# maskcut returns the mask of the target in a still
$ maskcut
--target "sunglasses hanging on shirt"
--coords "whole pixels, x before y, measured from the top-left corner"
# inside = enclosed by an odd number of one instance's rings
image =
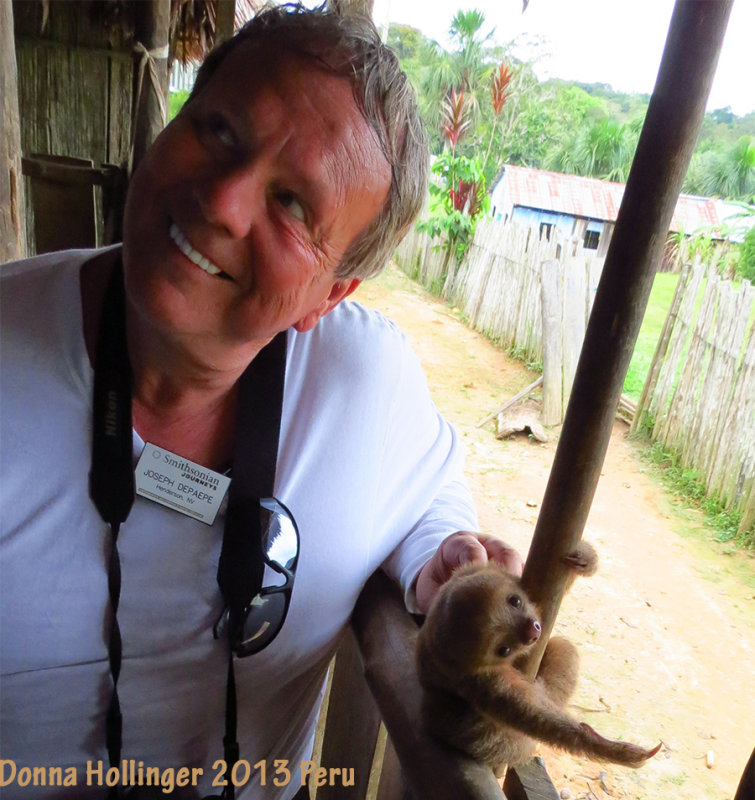
[[[218,571],[218,583],[226,606],[214,629],[215,638],[226,638],[229,645],[224,752],[227,769],[223,800],[233,800],[235,793],[230,771],[239,758],[236,728],[237,719],[234,656],[245,657],[261,651],[279,634],[288,612],[299,553],[299,533],[291,512],[273,494],[286,365],[286,334],[284,330],[262,349],[239,379],[239,397],[231,483]],[[131,372],[126,341],[125,293],[121,260],[111,273],[103,305],[94,365],[92,458],[89,485],[91,500],[111,530],[111,550],[108,565],[108,590],[112,613],[108,652],[113,688],[106,718],[106,746],[111,767],[120,765],[122,742],[122,718],[118,693],[122,646],[117,616],[121,585],[120,563],[117,542],[120,525],[126,520],[134,500],[134,478],[132,453]],[[115,786],[109,793],[110,800],[119,797]]]

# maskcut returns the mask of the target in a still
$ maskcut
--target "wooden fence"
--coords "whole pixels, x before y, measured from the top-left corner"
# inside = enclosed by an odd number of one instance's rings
[[[562,421],[603,260],[583,252],[581,243],[540,237],[535,230],[491,220],[481,220],[477,227],[473,243],[461,265],[449,259],[426,234],[413,232],[403,241],[396,254],[396,261],[403,270],[461,311],[470,326],[527,361],[543,364],[544,424],[553,425]]]
[[[543,353],[542,331],[541,274],[543,263],[555,259],[561,262],[582,255],[581,244],[538,237],[534,230],[490,220],[482,220],[478,224],[474,239],[464,260],[459,264],[448,258],[426,234],[414,231],[405,238],[396,254],[396,260],[401,268],[435,294],[439,294],[467,318],[470,325],[506,349],[514,349],[527,360],[541,362]]]
[[[545,425],[559,424],[564,418],[595,294],[602,270],[604,259],[574,256],[559,260],[547,260],[541,266],[541,276],[543,395],[542,420]]]
[[[652,440],[659,440],[676,453],[684,466],[696,470],[710,495],[717,496],[727,508],[742,513],[741,532],[755,525],[755,288],[746,281],[738,288],[711,271],[706,281],[704,266],[684,268],[633,422],[633,428],[652,426]],[[441,295],[468,319],[469,325],[528,361],[543,363],[543,423],[553,426],[562,420],[603,260],[584,255],[579,243],[540,239],[535,231],[487,220],[480,222],[465,262],[457,264],[447,258],[425,234],[413,232],[403,241],[395,256],[400,267],[434,293]]]
[[[678,455],[683,465],[697,471],[709,494],[717,497],[727,508],[742,513],[740,531],[747,531],[755,521],[755,338],[755,288],[746,280],[738,287],[698,264],[684,268],[649,372],[632,426],[651,428],[653,441],[661,441]]]

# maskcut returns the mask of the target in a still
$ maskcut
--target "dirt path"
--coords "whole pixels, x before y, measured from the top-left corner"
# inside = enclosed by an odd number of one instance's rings
[[[650,745],[662,739],[663,751],[639,771],[601,764],[541,749],[550,775],[563,797],[701,800],[731,800],[755,739],[755,559],[710,541],[695,514],[678,509],[655,481],[645,474],[635,445],[626,438],[626,425],[617,422],[585,534],[598,548],[602,565],[597,576],[576,584],[562,608],[556,628],[577,644],[582,656],[580,684],[570,710],[605,734]],[[379,279],[361,286],[355,299],[382,311],[406,332],[424,365],[436,403],[464,439],[468,457],[467,472],[478,502],[482,529],[499,534],[526,554],[555,451],[558,429],[550,430],[550,442],[541,445],[523,436],[503,442],[496,440],[492,423],[479,430],[475,423],[537,377],[462,324],[453,311],[429,296],[394,268]],[[715,763],[706,766],[709,751]]]

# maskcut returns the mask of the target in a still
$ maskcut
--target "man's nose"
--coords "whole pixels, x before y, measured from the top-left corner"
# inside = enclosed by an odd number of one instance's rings
[[[196,202],[205,221],[235,239],[243,239],[249,234],[255,221],[264,210],[266,201],[263,181],[260,177],[259,170],[246,165],[245,168],[230,170],[209,176],[195,185],[194,191]]]

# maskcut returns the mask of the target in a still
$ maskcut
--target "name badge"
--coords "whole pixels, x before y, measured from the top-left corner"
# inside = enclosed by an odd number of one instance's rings
[[[147,442],[137,465],[135,474],[136,494],[149,499],[210,525],[214,523],[220,505],[231,481],[230,477],[220,474]]]

